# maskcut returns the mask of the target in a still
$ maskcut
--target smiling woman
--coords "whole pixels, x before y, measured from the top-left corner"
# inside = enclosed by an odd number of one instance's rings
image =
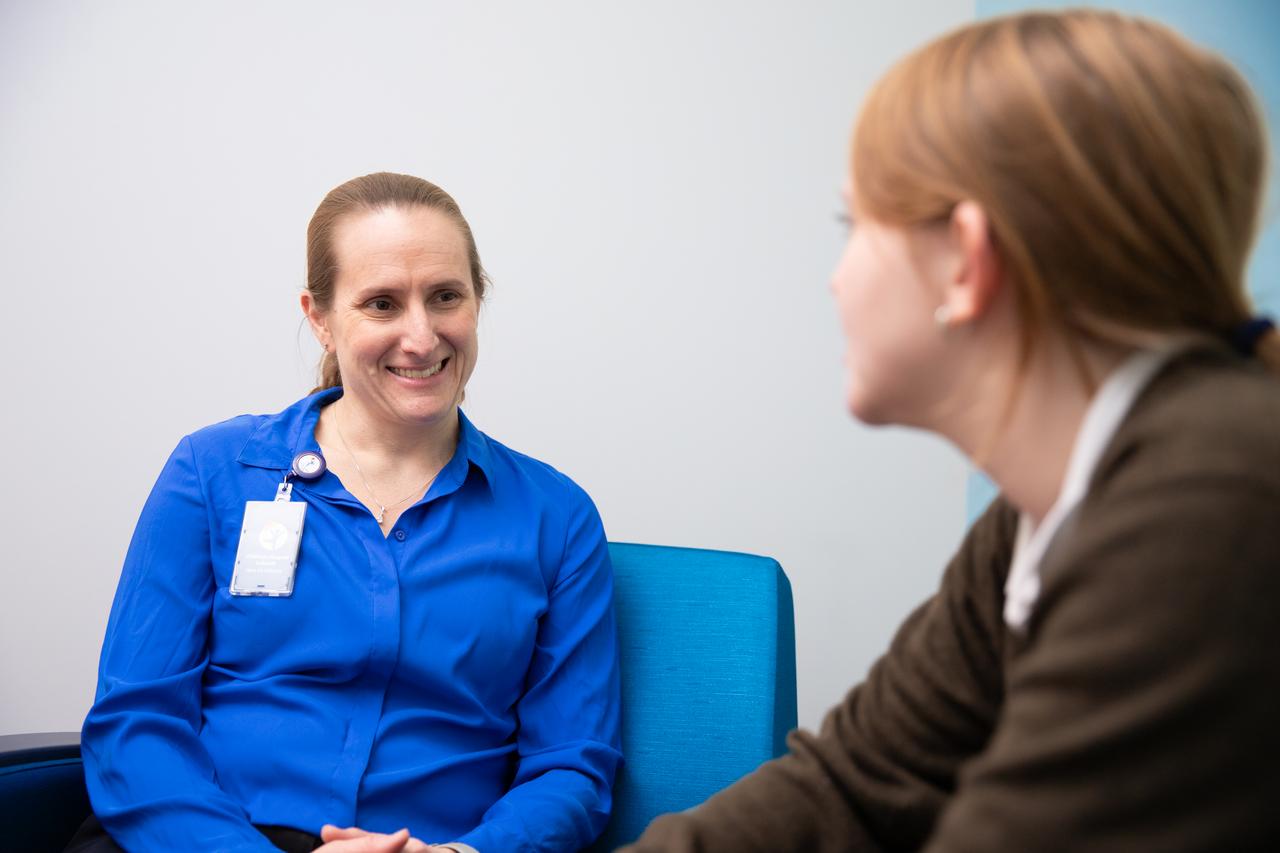
[[[81,740],[94,814],[68,849],[83,851],[206,849],[228,850],[425,851],[577,850],[590,844],[606,823],[619,753],[619,698],[610,567],[603,528],[590,498],[557,470],[508,449],[477,430],[458,408],[477,359],[477,321],[486,281],[470,229],[450,195],[418,177],[380,173],[348,181],[325,196],[308,231],[308,283],[300,304],[323,348],[320,388],[276,415],[238,417],[186,436],[173,453],[142,513],[125,564],[103,647],[97,695]]]
[[[319,340],[338,367],[333,384],[343,384],[349,392],[378,397],[387,418],[412,423],[439,419],[457,403],[474,366],[477,348],[476,332],[479,298],[471,282],[465,242],[453,220],[430,208],[392,208],[347,216],[335,229],[335,255],[339,262],[336,301],[324,306],[309,290],[302,294],[302,305]],[[434,379],[429,386],[389,382],[388,376],[406,381]]]
[[[477,302],[483,301],[488,283],[470,227],[453,198],[438,186],[412,176],[383,172],[356,178],[333,189],[324,198],[312,218],[307,233],[307,260],[308,276],[306,293],[309,302],[322,311],[327,311],[333,304],[338,268],[336,231],[340,222],[362,214],[432,212],[448,221],[454,227],[436,233],[447,241],[457,236],[464,243],[467,278]],[[321,361],[319,390],[342,384],[339,364],[331,349],[327,349]],[[304,311],[310,315],[308,303],[304,302]]]
[[[418,205],[357,211],[339,219],[329,219],[326,233],[319,235],[334,266],[327,267],[323,289],[311,284],[301,297],[302,308],[325,352],[321,365],[322,387],[343,386],[343,398],[322,410],[316,436],[339,477],[349,483],[354,478],[364,487],[360,497],[388,530],[398,516],[397,508],[420,496],[451,454],[457,425],[456,412],[478,355],[476,328],[484,277],[473,272],[474,243],[458,224],[462,218],[435,208]],[[381,466],[365,473],[339,422],[343,419],[365,458],[381,456]],[[403,498],[386,504],[375,491],[368,477],[379,483],[382,497],[403,493]]]

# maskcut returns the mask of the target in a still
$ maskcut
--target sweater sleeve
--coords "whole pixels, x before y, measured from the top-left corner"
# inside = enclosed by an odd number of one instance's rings
[[[1149,464],[1135,465],[1090,496],[1059,534],[1041,566],[1042,590],[1024,640],[1015,643],[1007,674],[1007,701],[989,748],[962,773],[959,788],[927,850],[935,853],[1006,850],[1175,851],[1273,849],[1280,827],[1280,653],[1280,624],[1274,613],[1280,597],[1280,491],[1274,469],[1252,476],[1245,458],[1234,475],[1185,464],[1205,452],[1166,453]]]
[[[938,593],[906,619],[887,652],[872,668],[867,679],[830,712],[817,734],[795,731],[788,740],[789,754],[768,763],[692,811],[658,818],[629,850],[633,853],[692,853],[696,851],[827,851],[915,849],[924,843],[953,787],[959,765],[984,748],[1001,701],[1002,587],[1009,564],[1016,518],[1007,504],[998,500],[974,526],[947,570]]]
[[[252,826],[243,808],[219,788],[211,759],[197,736],[202,724],[201,682],[208,659],[207,634],[213,591],[207,511],[190,439],[184,439],[168,460],[144,508],[129,548],[109,620],[101,656],[97,694],[82,731],[82,752],[88,790],[94,812],[113,839],[130,851],[191,849],[269,851],[275,848]]]

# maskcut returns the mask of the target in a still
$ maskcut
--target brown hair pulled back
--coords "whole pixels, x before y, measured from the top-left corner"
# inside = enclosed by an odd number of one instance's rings
[[[1252,94],[1240,75],[1225,61],[1154,22],[1092,9],[1059,13],[1030,13],[983,21],[951,33],[907,56],[876,84],[864,105],[851,144],[856,203],[862,213],[890,225],[910,226],[945,220],[961,200],[975,200],[986,211],[996,244],[1016,290],[1023,331],[1021,347],[1024,368],[1036,335],[1051,325],[1105,340],[1113,328],[1152,332],[1201,331],[1225,340],[1252,315],[1243,277],[1256,234],[1266,172],[1266,132]],[[1273,332],[1257,344],[1257,354],[1280,373],[1280,336]]]
[[[480,260],[472,232],[457,203],[445,190],[421,178],[389,172],[378,172],[355,178],[332,189],[322,200],[310,221],[307,231],[307,288],[316,306],[322,311],[328,311],[332,305],[337,269],[333,238],[335,227],[345,216],[360,212],[372,212],[391,207],[423,207],[441,212],[456,224],[466,242],[472,283],[477,299],[483,300],[488,281]],[[319,384],[314,391],[340,386],[342,382],[336,356],[326,351],[318,366]]]

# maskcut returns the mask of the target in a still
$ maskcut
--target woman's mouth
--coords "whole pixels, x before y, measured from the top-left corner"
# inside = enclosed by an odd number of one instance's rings
[[[429,378],[437,374],[442,370],[450,358],[446,358],[431,366],[425,368],[415,369],[388,366],[388,370],[394,374],[401,377],[411,379],[422,379]]]

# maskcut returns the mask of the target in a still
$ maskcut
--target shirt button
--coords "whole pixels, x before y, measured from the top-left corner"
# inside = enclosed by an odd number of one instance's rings
[[[393,534],[397,540],[402,542],[406,539],[406,535],[405,531],[401,529],[396,529]]]

